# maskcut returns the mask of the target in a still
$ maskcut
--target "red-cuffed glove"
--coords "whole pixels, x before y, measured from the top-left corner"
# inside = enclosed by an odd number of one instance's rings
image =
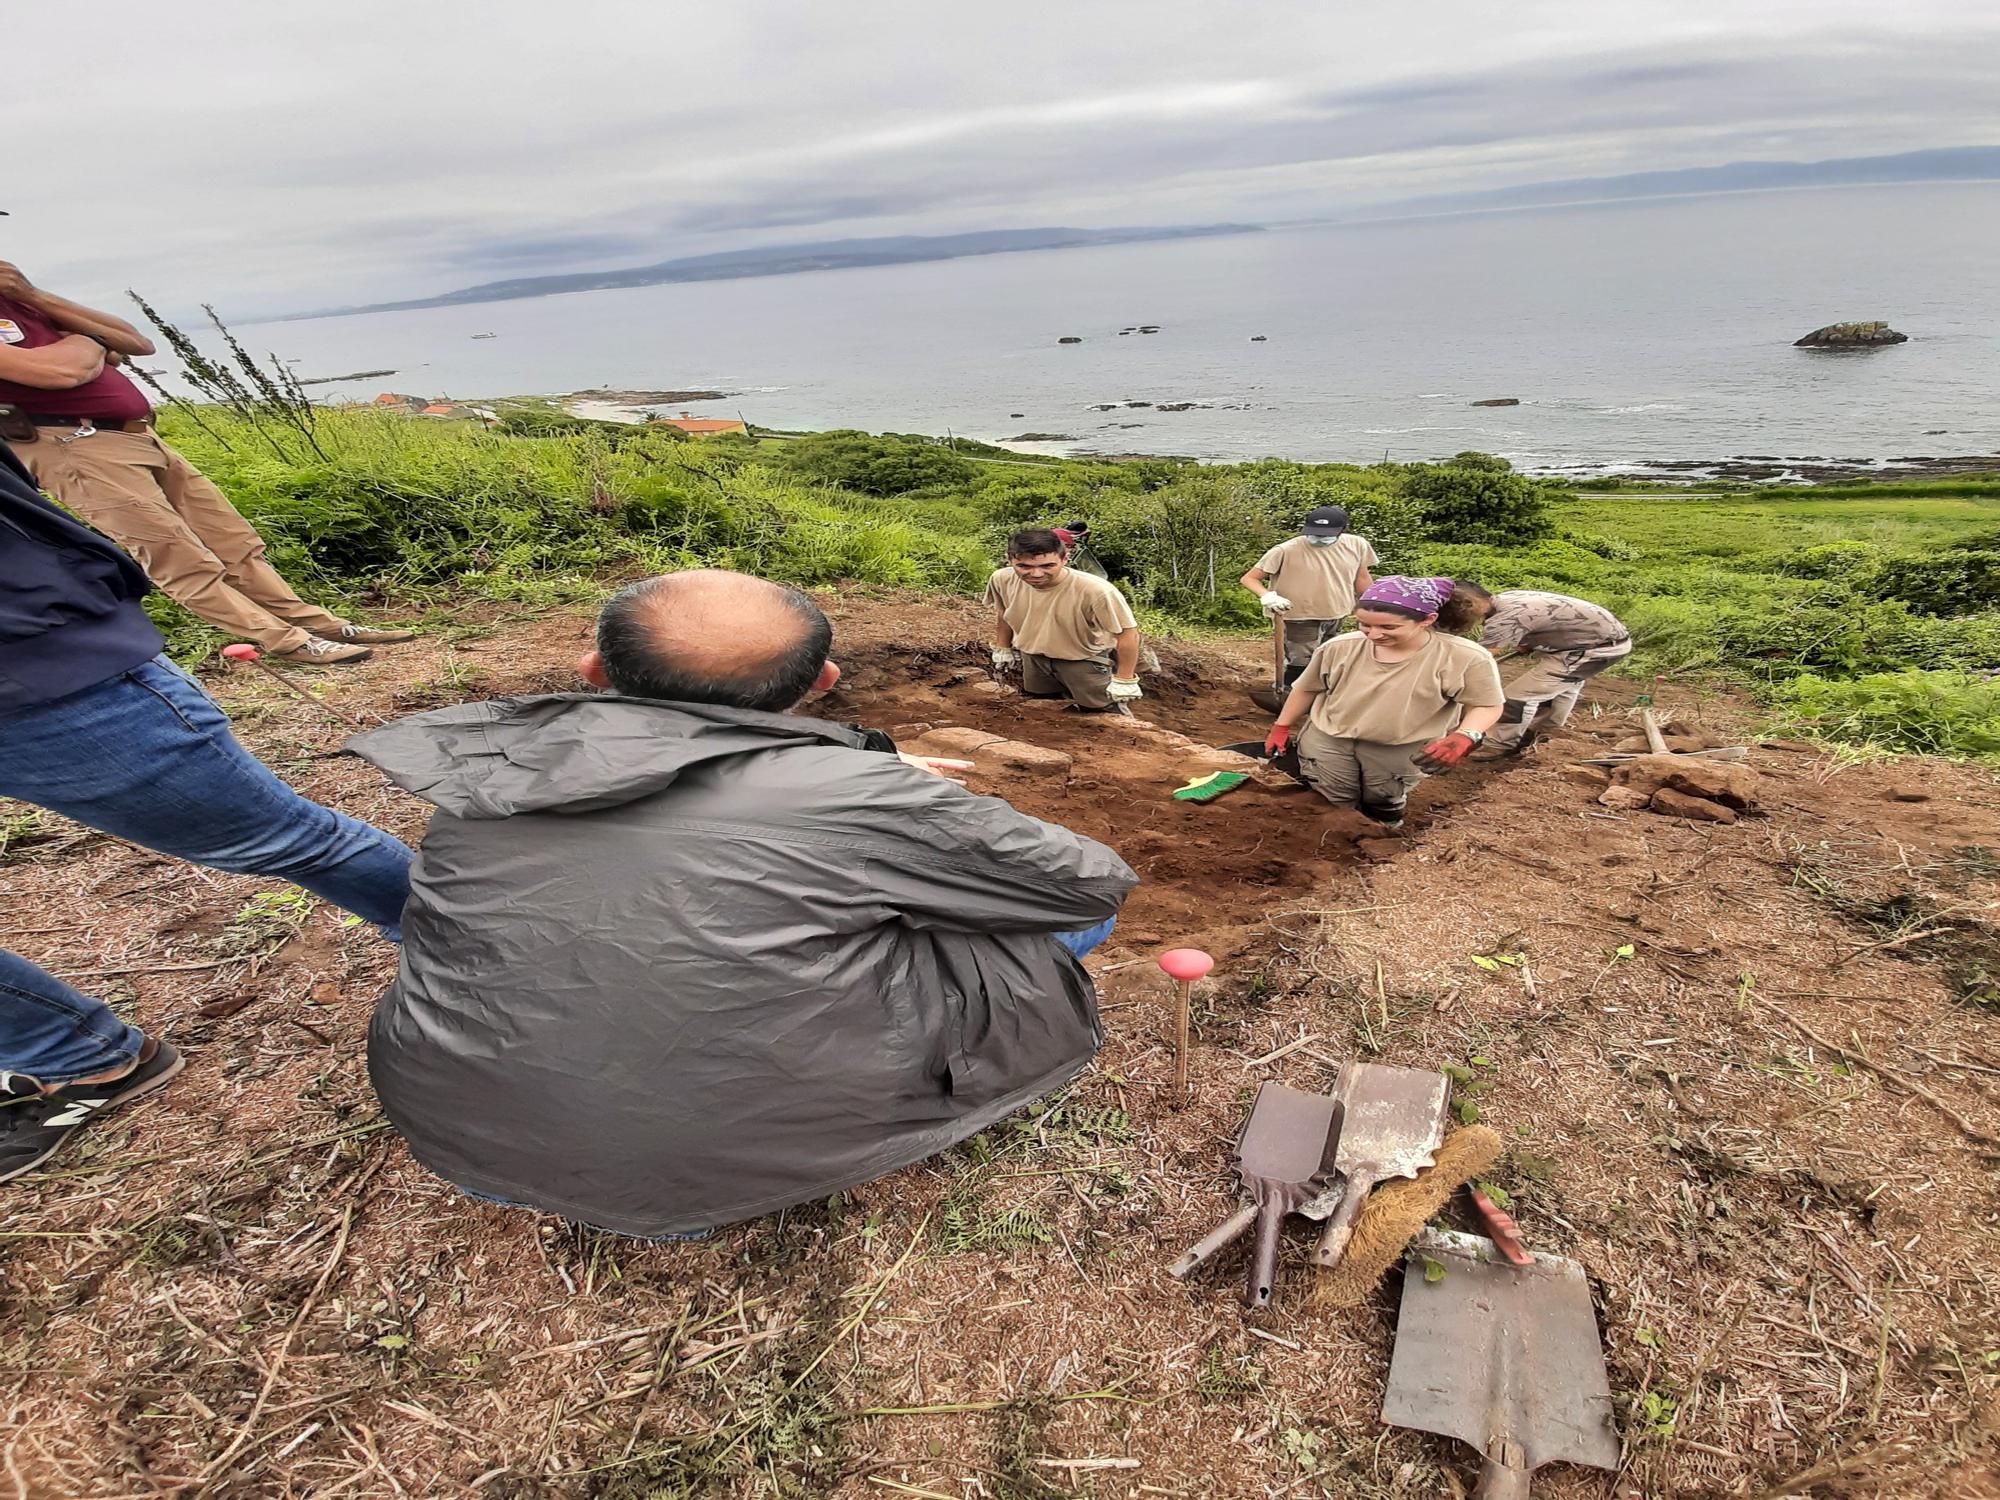
[[[1272,727],[1263,744],[1263,748],[1267,757],[1274,757],[1284,753],[1289,746],[1292,733],[1292,726],[1277,722]]]
[[[1433,773],[1447,771],[1459,764],[1477,743],[1469,736],[1461,732],[1454,732],[1426,745],[1417,758],[1418,767]]]

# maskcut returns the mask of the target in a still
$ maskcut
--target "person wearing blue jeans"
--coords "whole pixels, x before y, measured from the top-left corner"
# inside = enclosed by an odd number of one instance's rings
[[[1090,928],[1077,932],[1052,934],[1057,942],[1079,960],[1102,944],[1109,936],[1115,925],[1116,917],[1111,917]]]
[[[30,802],[122,839],[223,871],[285,878],[373,922],[387,939],[398,940],[412,854],[398,839],[300,796],[250,755],[232,736],[226,717],[193,680],[160,654],[163,642],[138,603],[150,586],[131,558],[42,499],[11,455],[0,449],[0,796]],[[176,1048],[120,1020],[106,1006],[19,956],[0,949],[0,1182],[38,1166],[93,1117],[160,1087],[183,1066]]]

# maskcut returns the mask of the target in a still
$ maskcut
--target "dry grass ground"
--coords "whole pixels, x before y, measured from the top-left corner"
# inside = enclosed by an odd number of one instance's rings
[[[980,690],[976,616],[894,599],[848,598],[837,621],[851,675],[830,716],[986,728],[1076,755],[1068,777],[981,774],[974,784],[1114,843],[1147,879],[1099,969],[1109,1037],[1096,1065],[1063,1095],[940,1158],[844,1196],[681,1246],[650,1246],[467,1200],[416,1166],[378,1116],[362,1065],[366,1017],[395,960],[372,934],[260,881],[211,875],[0,804],[0,941],[113,1000],[187,1050],[191,1066],[165,1095],[95,1128],[46,1172],[6,1187],[0,1473],[19,1496],[933,1496],[1445,1496],[1471,1487],[1466,1451],[1375,1420],[1394,1327],[1395,1278],[1369,1306],[1330,1318],[1311,1309],[1305,1233],[1289,1238],[1275,1311],[1253,1322],[1238,1309],[1236,1258],[1179,1285],[1162,1268],[1232,1203],[1227,1146],[1260,1079],[1318,1088],[1350,1057],[1457,1069],[1457,1098],[1510,1141],[1502,1185],[1531,1243],[1581,1260],[1597,1293],[1626,1454],[1620,1474],[1544,1469],[1543,1496],[1993,1496],[2000,1350],[1994,1161],[2000,1152],[2000,1044],[1994,1040],[2000,792],[1989,772],[1937,763],[1846,763],[1800,746],[1757,750],[1766,812],[1729,828],[1605,810],[1567,762],[1630,732],[1616,683],[1530,763],[1469,769],[1426,785],[1406,841],[1368,840],[1306,795],[1248,787],[1201,808],[1171,802],[1172,757],[1098,735],[1100,725]],[[458,627],[321,681],[345,709],[384,716],[470,696],[567,687],[583,619],[471,613]],[[246,740],[302,790],[417,839],[425,810],[334,750],[341,731],[259,678],[215,679]],[[1232,680],[1255,650],[1174,648],[1143,713],[1209,742],[1257,737],[1263,721]],[[1193,1101],[1172,1108],[1165,985],[1148,962],[1157,945],[1187,941],[1222,960],[1198,992]],[[1730,707],[1665,702],[1728,729]]]

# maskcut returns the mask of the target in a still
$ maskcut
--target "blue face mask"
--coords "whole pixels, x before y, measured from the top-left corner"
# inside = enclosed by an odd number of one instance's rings
[[[1341,538],[1337,535],[1331,536],[1309,535],[1305,537],[1310,545],[1319,546],[1330,546],[1336,544]]]

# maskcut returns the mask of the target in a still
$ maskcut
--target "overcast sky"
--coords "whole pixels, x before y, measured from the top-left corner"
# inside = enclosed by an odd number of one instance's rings
[[[799,0],[698,6],[666,0],[194,0],[10,6],[5,35],[8,167],[0,177],[0,253],[52,288],[101,302],[134,285],[171,308],[207,299],[235,317],[433,293],[500,277],[625,265],[773,242],[1008,227],[1290,220],[1432,192],[1754,159],[1815,159],[2000,142],[2000,8],[1970,0],[1437,0],[1422,6],[1196,0]]]

